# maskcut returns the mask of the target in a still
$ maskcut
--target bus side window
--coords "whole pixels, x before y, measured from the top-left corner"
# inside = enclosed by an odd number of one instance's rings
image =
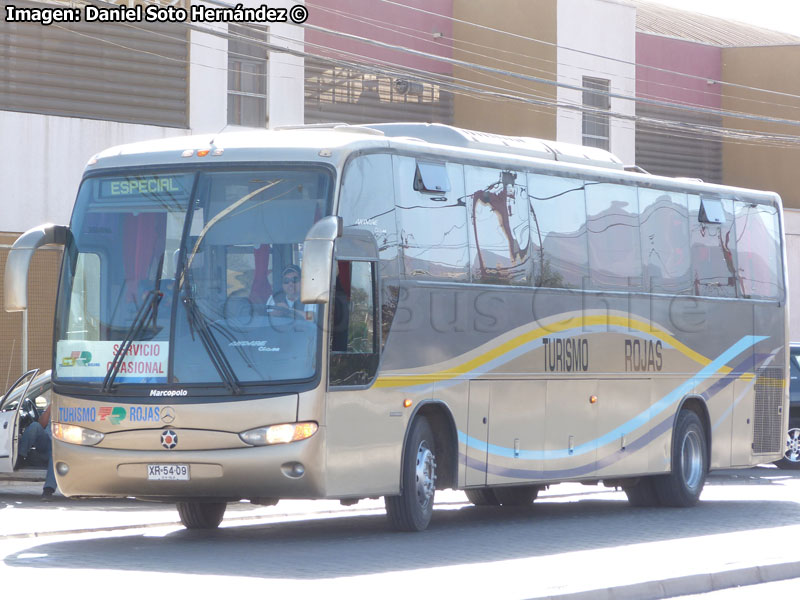
[[[376,306],[375,263],[364,261],[337,261],[336,287],[334,296],[331,332],[330,386],[356,386],[367,385],[373,378],[377,370],[379,356],[376,321]]]

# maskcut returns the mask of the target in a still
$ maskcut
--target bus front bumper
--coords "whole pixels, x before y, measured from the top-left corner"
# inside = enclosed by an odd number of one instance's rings
[[[59,489],[65,496],[134,497],[168,501],[198,498],[240,499],[325,498],[324,471],[325,430],[321,427],[313,437],[302,441],[276,445],[216,450],[167,451],[152,451],[109,449],[76,445],[54,440],[54,462]],[[176,476],[184,479],[165,479]]]

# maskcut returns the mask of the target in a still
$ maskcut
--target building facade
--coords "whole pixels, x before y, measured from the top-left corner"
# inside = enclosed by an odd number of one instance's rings
[[[226,24],[209,24],[193,29],[184,24],[64,23],[57,27],[28,23],[16,23],[0,20],[0,145],[10,151],[0,166],[0,179],[4,185],[3,211],[0,221],[0,269],[4,266],[9,247],[21,232],[45,222],[68,224],[84,165],[97,151],[119,144],[191,133],[213,133],[234,125],[278,126],[303,122],[303,58],[247,43],[250,35],[230,37]],[[46,369],[50,366],[54,299],[61,252],[47,248],[36,254],[29,277],[29,339],[28,366]],[[22,368],[22,314],[0,311],[0,372],[12,381]],[[278,47],[302,49],[303,29],[285,24],[273,24],[264,33],[264,40]],[[80,2],[22,0],[14,4],[20,7],[81,6]],[[296,3],[280,0],[269,4],[288,7]],[[115,0],[114,5],[133,5],[133,0]],[[244,0],[246,6],[261,5],[255,0]]]

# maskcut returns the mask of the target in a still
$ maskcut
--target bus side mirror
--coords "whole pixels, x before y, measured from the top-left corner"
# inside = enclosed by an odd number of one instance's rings
[[[66,226],[50,224],[45,224],[28,230],[15,241],[9,253],[6,264],[4,278],[5,309],[8,313],[22,311],[27,309],[27,283],[29,266],[34,253],[39,247],[49,244],[65,246],[69,230]]]
[[[331,279],[334,243],[342,234],[343,226],[342,217],[328,216],[313,224],[304,241],[300,299],[303,304],[326,304],[330,298]]]

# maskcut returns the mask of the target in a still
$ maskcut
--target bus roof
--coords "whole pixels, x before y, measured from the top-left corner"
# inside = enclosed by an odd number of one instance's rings
[[[111,147],[92,157],[87,166],[87,173],[99,169],[131,167],[184,165],[193,167],[235,162],[273,162],[279,149],[281,162],[322,162],[342,167],[346,159],[354,152],[394,148],[402,152],[406,151],[473,160],[483,157],[492,162],[505,161],[514,166],[534,163],[551,168],[567,176],[588,176],[649,186],[665,186],[693,193],[746,193],[748,197],[772,204],[780,202],[777,194],[686,179],[630,172],[614,154],[600,149],[519,136],[508,136],[478,132],[446,125],[425,123],[383,123],[355,126],[339,123],[314,125],[302,125],[270,129],[237,129],[216,133],[166,138]]]
[[[192,158],[188,151],[210,150],[221,155],[228,149],[310,148],[331,150],[363,142],[372,145],[386,145],[390,139],[397,138],[457,148],[488,151],[519,156],[623,170],[623,163],[612,153],[600,149],[521,136],[508,136],[474,131],[441,124],[419,123],[384,123],[356,126],[338,124],[293,126],[271,130],[243,129],[213,134],[173,137],[112,147],[96,155],[90,162],[90,167],[102,159],[118,158],[113,163],[124,163],[128,167],[133,161],[141,165],[154,160],[160,163],[180,162],[175,153],[180,152],[179,158]],[[124,166],[105,162],[104,166]],[[375,138],[383,138],[383,144]]]
[[[522,136],[510,136],[481,132],[440,124],[418,123],[379,123],[366,126],[392,137],[409,137],[435,144],[513,154],[529,157],[619,169],[624,169],[622,161],[612,153],[601,149]]]

